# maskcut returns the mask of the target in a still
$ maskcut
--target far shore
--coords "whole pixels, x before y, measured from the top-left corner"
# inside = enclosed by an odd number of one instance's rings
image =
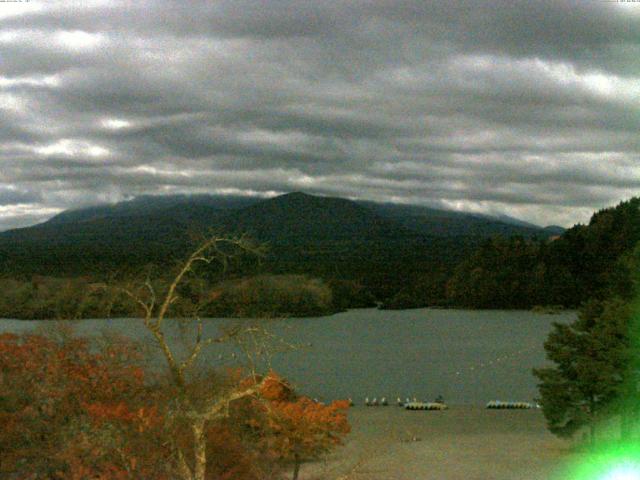
[[[484,308],[472,308],[449,306],[430,306],[399,308],[386,308],[382,306],[376,307],[364,307],[352,308],[327,312],[316,315],[300,315],[290,314],[274,315],[267,317],[257,317],[272,320],[298,318],[326,318],[352,311],[374,310],[383,312],[386,311],[394,312],[416,310],[453,310],[485,312],[494,310],[499,311],[528,312],[534,313],[540,315],[555,315],[575,312],[575,309],[552,307],[544,307],[536,306],[530,309]],[[0,321],[36,321],[53,322],[57,321],[66,322],[76,322],[86,320],[141,320],[141,317],[115,317],[95,318],[91,317],[72,319],[40,318],[4,318],[0,317]],[[210,319],[237,320],[249,320],[253,317],[240,317],[229,316],[225,317],[203,317],[204,320]]]

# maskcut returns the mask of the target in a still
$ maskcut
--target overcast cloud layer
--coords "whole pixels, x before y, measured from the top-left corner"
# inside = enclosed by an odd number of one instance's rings
[[[324,0],[239,0],[203,2],[100,1],[64,2],[33,0],[27,3],[0,3],[0,229],[35,223],[65,208],[118,200],[142,193],[204,192],[268,195],[295,190],[373,200],[393,201],[512,215],[535,223],[568,225],[588,221],[590,212],[640,193],[640,4],[599,1],[482,1],[370,0],[339,2]]]

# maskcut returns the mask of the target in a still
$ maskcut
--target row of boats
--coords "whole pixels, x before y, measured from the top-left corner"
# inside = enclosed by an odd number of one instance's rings
[[[403,402],[399,396],[396,400],[397,406],[412,410],[443,410],[448,408],[440,395],[434,402],[426,402],[418,401],[415,396],[412,400],[407,397]],[[375,397],[372,399],[365,397],[364,405],[368,407],[387,406],[389,405],[389,401],[384,396],[379,400]],[[352,399],[350,397],[349,402],[351,406],[355,405]]]
[[[525,402],[512,402],[508,401],[508,402],[494,400],[487,403],[486,406],[487,409],[530,409],[534,407],[533,403]],[[536,404],[535,407],[539,409],[539,405]]]
[[[419,401],[414,397],[412,400],[407,397],[403,402],[398,396],[396,403],[398,407],[402,407],[408,410],[446,410],[448,407],[440,395],[432,402]],[[539,408],[539,405],[526,402],[520,402],[493,400],[487,403],[485,407],[488,409],[524,409]],[[375,396],[372,400],[366,397],[363,404],[368,407],[389,406],[389,401],[383,396],[379,401]],[[355,402],[349,397],[349,402],[350,406],[354,406]]]

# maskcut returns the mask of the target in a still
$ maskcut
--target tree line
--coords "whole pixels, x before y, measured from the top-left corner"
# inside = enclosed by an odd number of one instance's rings
[[[487,241],[455,268],[452,275],[446,280],[445,289],[446,302],[451,305],[475,308],[530,308],[536,305],[558,305],[568,308],[577,308],[586,300],[603,299],[618,293],[630,295],[629,265],[625,258],[640,240],[640,199],[635,198],[611,208],[604,209],[594,214],[588,225],[576,225],[557,238],[550,240],[527,240],[517,237],[508,239],[498,238]]]
[[[607,297],[590,299],[581,306],[577,320],[569,324],[555,323],[545,345],[548,359],[553,362],[553,366],[533,370],[538,379],[542,406],[550,431],[562,437],[570,437],[587,427],[591,441],[595,442],[597,425],[610,418],[620,418],[620,438],[625,441],[637,440],[638,417],[640,413],[640,242],[633,251],[624,257],[629,284],[621,291],[612,290]]]
[[[326,282],[303,275],[259,275],[215,282],[199,278],[183,282],[179,287],[180,298],[170,308],[170,314],[177,317],[187,317],[196,313],[204,317],[258,317],[319,316],[331,314],[341,309],[340,301],[345,295],[334,297],[332,289]],[[122,296],[120,289],[136,280],[130,278],[104,282],[96,282],[87,277],[65,278],[35,276],[30,280],[0,279],[0,318],[53,320],[58,319],[113,318],[133,317],[139,314],[138,307],[132,299]],[[334,286],[334,288],[351,289],[358,287],[350,284]],[[162,279],[154,279],[154,285],[162,287]]]

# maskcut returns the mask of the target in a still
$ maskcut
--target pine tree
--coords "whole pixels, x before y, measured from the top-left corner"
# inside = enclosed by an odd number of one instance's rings
[[[584,426],[589,426],[592,442],[595,437],[596,423],[600,416],[621,413],[623,400],[628,397],[630,383],[635,372],[632,366],[636,357],[632,342],[630,329],[633,317],[631,304],[619,298],[588,302],[581,310],[578,319],[571,324],[555,324],[545,344],[548,359],[555,363],[554,367],[535,369],[534,373],[540,380],[539,388],[543,410],[550,431],[560,436],[571,436]]]

